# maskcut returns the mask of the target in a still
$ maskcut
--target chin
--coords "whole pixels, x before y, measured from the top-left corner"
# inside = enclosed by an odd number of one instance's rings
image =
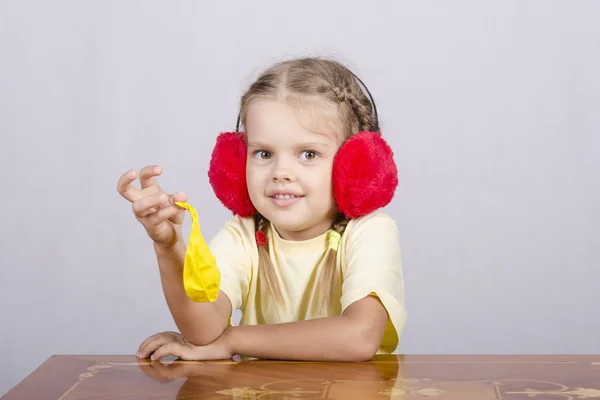
[[[290,215],[282,215],[278,213],[279,215],[276,214],[266,215],[263,214],[268,220],[280,230],[284,230],[290,232],[295,232],[303,230],[308,221],[304,219],[298,217],[298,215],[293,215],[291,212]]]

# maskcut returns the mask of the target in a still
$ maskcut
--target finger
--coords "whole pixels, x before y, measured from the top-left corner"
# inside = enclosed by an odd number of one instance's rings
[[[134,187],[131,183],[136,179],[137,175],[137,171],[131,170],[122,175],[119,179],[117,185],[117,191],[126,199],[132,202],[139,196],[140,190]]]
[[[138,353],[138,357],[143,358],[148,358],[156,349],[174,339],[172,337],[169,333],[162,332],[147,339],[140,347]]]
[[[144,347],[140,348],[138,357],[145,359],[150,358],[154,351],[163,345],[170,341],[163,336],[158,336],[147,343]]]
[[[144,217],[152,213],[156,212],[161,205],[169,202],[168,196],[164,193],[158,193],[160,194],[151,195],[143,197],[135,201],[132,205],[132,209],[135,215],[140,218]]]
[[[176,206],[171,206],[162,208],[155,212],[147,216],[145,222],[144,226],[156,226],[168,219],[169,219],[177,215],[185,212],[186,210],[180,207]]]
[[[149,344],[148,343],[157,337],[163,334],[162,332],[150,336],[143,341],[138,348],[136,355],[138,357],[142,358],[141,356],[145,347]]]
[[[184,192],[179,192],[170,197],[174,205],[177,202],[187,202],[187,197]],[[184,213],[178,213],[169,218],[169,221],[175,224],[180,225],[183,223],[185,217]],[[185,210],[183,207],[177,206],[183,210]]]
[[[156,361],[166,356],[173,355],[177,357],[182,358],[183,350],[183,344],[176,342],[170,342],[155,349],[150,359]]]
[[[171,200],[173,203],[178,202],[187,202],[187,195],[183,192],[177,192],[171,196]]]
[[[140,181],[142,189],[144,189],[157,184],[155,178],[155,177],[160,175],[162,172],[162,167],[154,165],[150,165],[143,168],[140,172]]]

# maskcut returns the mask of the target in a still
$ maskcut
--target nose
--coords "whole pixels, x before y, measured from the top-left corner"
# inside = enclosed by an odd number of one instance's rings
[[[282,160],[278,160],[278,161],[275,165],[273,172],[272,181],[275,182],[290,182],[295,180],[295,174],[292,168],[286,162]]]

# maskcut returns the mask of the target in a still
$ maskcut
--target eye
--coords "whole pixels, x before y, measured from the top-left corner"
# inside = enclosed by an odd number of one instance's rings
[[[256,158],[262,160],[266,160],[270,159],[272,155],[271,154],[270,152],[263,150],[258,150],[254,152],[255,159]]]
[[[302,152],[302,156],[301,157],[306,160],[312,160],[316,158],[318,154],[314,151],[308,150],[306,150]]]

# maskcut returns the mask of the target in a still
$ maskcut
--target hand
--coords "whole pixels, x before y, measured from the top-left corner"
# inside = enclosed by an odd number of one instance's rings
[[[177,241],[181,226],[183,222],[185,209],[173,204],[177,201],[185,202],[187,198],[185,193],[180,192],[170,196],[162,190],[154,178],[162,173],[162,168],[158,166],[147,166],[141,170],[139,175],[141,190],[130,184],[137,178],[137,173],[134,169],[122,175],[118,181],[117,190],[123,197],[132,203],[132,207],[135,217],[144,227],[150,238],[157,244],[170,249]]]
[[[175,332],[162,332],[151,336],[142,342],[137,353],[137,357],[142,358],[147,358],[151,355],[151,360],[159,360],[166,356],[172,355],[184,360],[210,360],[229,359],[233,357],[227,342],[227,328],[220,337],[210,344],[203,346],[198,346],[191,343],[180,334]]]

